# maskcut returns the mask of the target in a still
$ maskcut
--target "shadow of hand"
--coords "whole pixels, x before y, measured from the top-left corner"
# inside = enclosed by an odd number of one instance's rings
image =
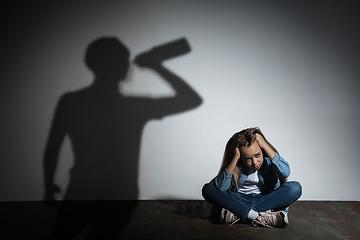
[[[136,56],[134,60],[134,63],[140,67],[147,68],[155,68],[160,65],[162,61],[154,51],[146,51],[148,52],[144,52]]]

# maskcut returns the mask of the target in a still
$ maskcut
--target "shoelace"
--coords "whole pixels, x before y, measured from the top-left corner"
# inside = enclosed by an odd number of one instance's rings
[[[231,222],[230,226],[232,226],[241,219],[239,218],[235,215],[229,211],[227,210],[225,210],[224,215],[225,220],[228,214],[229,214],[231,215],[229,221],[230,222]]]
[[[241,219],[239,218],[237,218],[237,219],[233,221],[230,225],[231,226],[232,226]]]

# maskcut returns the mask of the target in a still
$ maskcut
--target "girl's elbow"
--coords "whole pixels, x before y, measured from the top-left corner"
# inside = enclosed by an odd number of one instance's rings
[[[222,186],[221,185],[216,188],[220,191],[227,191],[228,189],[228,187]]]
[[[216,182],[215,183],[216,190],[217,189],[220,191],[224,191],[227,189],[224,189],[224,185],[222,184],[220,184]]]
[[[288,169],[283,172],[283,176],[284,178],[288,178],[289,177],[291,172],[290,169]]]

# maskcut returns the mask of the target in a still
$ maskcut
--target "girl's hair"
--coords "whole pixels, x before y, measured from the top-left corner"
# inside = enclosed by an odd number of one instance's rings
[[[259,127],[255,127],[253,128],[248,128],[234,134],[228,141],[226,145],[224,153],[221,167],[219,171],[219,173],[223,172],[230,162],[234,153],[235,148],[238,148],[247,147],[253,144],[256,140],[256,134],[260,134],[264,139],[269,146],[277,153],[279,154],[277,150],[269,143],[261,131]],[[239,161],[238,164],[235,169],[233,174],[235,182],[232,181],[233,186],[237,186],[240,176],[243,165],[242,161]]]

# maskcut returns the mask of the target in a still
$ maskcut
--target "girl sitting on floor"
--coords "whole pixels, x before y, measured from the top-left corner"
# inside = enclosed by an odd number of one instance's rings
[[[278,227],[286,227],[289,223],[287,214],[288,214],[289,205],[299,199],[302,193],[302,188],[299,182],[293,181],[286,182],[286,178],[290,175],[290,168],[288,163],[281,157],[277,151],[266,139],[259,128],[248,128],[234,134],[227,143],[224,154],[221,168],[218,175],[209,183],[205,184],[202,190],[203,198],[214,206],[213,211],[220,210],[220,221],[227,223],[234,223],[240,220],[250,222],[255,226]]]

